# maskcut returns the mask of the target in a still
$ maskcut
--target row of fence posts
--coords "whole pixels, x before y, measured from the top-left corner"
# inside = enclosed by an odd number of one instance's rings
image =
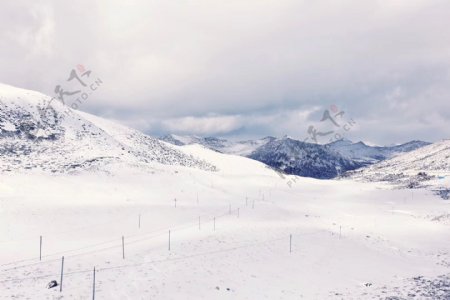
[[[61,267],[60,288],[60,292],[62,292],[63,283],[64,267],[64,255],[61,261]],[[39,260],[42,261],[42,254],[43,238],[44,237],[40,236],[39,243]],[[125,240],[123,235],[122,238],[122,258],[125,259]],[[95,268],[94,266],[93,283],[93,300],[95,297]],[[169,230],[168,250],[171,251],[171,231]],[[142,228],[141,227],[141,214],[138,215],[138,229]],[[216,217],[213,217],[213,230],[216,231]],[[198,224],[199,230],[201,230],[201,218],[199,215]],[[290,253],[292,250],[291,244],[292,242],[292,234],[290,237]],[[240,208],[237,208],[237,216],[239,219],[240,213]],[[175,209],[177,206],[177,200],[175,197],[174,202]],[[231,204],[229,204],[229,214],[231,214]],[[248,197],[246,197],[246,206],[248,206]],[[252,203],[252,210],[254,207],[255,199]],[[198,202],[198,193],[197,195],[197,204]]]
[[[62,292],[63,283],[64,265],[64,256],[62,256],[61,263],[61,267],[60,288],[60,292]],[[125,240],[123,235],[122,238],[122,258],[125,259]],[[171,251],[171,230],[169,230],[168,233],[168,250]],[[289,252],[292,253],[292,234],[290,234],[289,237]],[[94,282],[93,295],[93,299],[95,296],[95,267],[94,269]],[[213,224],[214,232],[216,229],[216,221],[215,223],[216,218],[214,216],[213,220]],[[339,231],[339,239],[341,239],[342,230],[342,226],[340,226]],[[42,248],[42,236],[40,236],[40,252],[41,254]],[[201,229],[200,216],[199,218],[199,230]],[[40,254],[40,259],[41,259],[41,255]],[[239,217],[239,212],[238,215]]]
[[[64,256],[62,256],[61,263],[61,267],[60,282],[59,287],[60,285],[60,292],[62,292],[63,288],[64,267]],[[94,266],[93,273],[92,294],[92,299],[95,300],[96,284],[96,270]],[[289,239],[289,252],[292,253],[292,234],[290,234]],[[124,237],[122,235],[122,241],[123,259],[125,259]],[[168,249],[170,252],[171,248],[171,232],[169,229],[169,238]]]
[[[63,286],[64,264],[64,256],[62,256],[61,263],[60,289],[60,292],[62,292]],[[40,236],[39,243],[39,260],[42,261],[42,254],[43,238],[44,237]],[[95,299],[95,281],[96,271],[94,266],[93,275],[93,282],[92,299]],[[125,259],[125,239],[122,235],[122,258]],[[168,250],[171,251],[171,229],[168,232]],[[291,233],[289,236],[289,253],[292,253],[292,243],[293,237]],[[213,230],[216,231],[216,217],[213,217]],[[138,220],[138,228],[141,229],[141,216],[139,213]],[[198,222],[198,227],[201,231],[201,218],[199,215]],[[342,226],[339,226],[339,239],[341,238],[342,230]],[[240,213],[240,208],[237,208],[237,216],[239,219]],[[231,214],[231,204],[229,204],[229,214]],[[248,197],[246,197],[246,206],[248,206]],[[254,201],[253,199],[252,210],[254,207]],[[176,198],[175,200],[175,208],[176,206]]]
[[[62,292],[63,287],[64,265],[64,256],[62,256],[61,263],[61,267],[60,282],[59,287],[60,285],[60,292]],[[43,238],[44,237],[40,236],[39,243],[39,259],[41,262],[42,258],[42,252]],[[93,282],[92,299],[95,299],[95,278],[96,272],[94,266],[93,277]],[[125,240],[123,235],[122,238],[122,258],[125,259]],[[170,252],[171,248],[171,230],[169,230],[168,235],[169,239],[168,240],[168,249]],[[216,217],[213,217],[213,228],[215,232],[216,230]],[[140,230],[141,224],[141,216],[139,213],[138,220],[138,227]],[[198,222],[199,230],[201,230],[201,217],[199,216]],[[239,219],[239,207],[237,210],[237,216]],[[230,203],[229,210],[230,215],[231,213],[231,205]],[[175,200],[175,208],[176,206],[176,198]],[[291,251],[291,245],[290,247],[290,253]]]

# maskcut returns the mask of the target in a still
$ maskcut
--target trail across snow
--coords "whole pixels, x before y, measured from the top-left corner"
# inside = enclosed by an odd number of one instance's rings
[[[33,172],[0,175],[0,299],[88,299],[92,297],[94,265],[96,269],[96,299],[384,299],[394,295],[408,300],[410,292],[417,294],[415,299],[445,299],[445,283],[450,272],[450,225],[443,216],[450,215],[449,201],[444,200],[425,190],[393,190],[383,185],[345,181],[319,180],[280,175],[260,163],[246,158],[222,154],[195,145],[176,148],[190,156],[200,157],[218,168],[217,173],[192,168],[151,163],[145,168],[131,168],[128,164],[112,163],[106,167],[108,172],[81,172],[76,175],[51,175]],[[46,284],[52,280],[60,281],[61,256],[65,256],[63,290],[46,288]],[[42,261],[39,261],[39,236],[43,236]],[[439,291],[432,282],[444,282]],[[125,259],[122,247],[122,235],[125,241]],[[433,290],[443,295],[427,296]],[[171,233],[169,251],[169,229]]]

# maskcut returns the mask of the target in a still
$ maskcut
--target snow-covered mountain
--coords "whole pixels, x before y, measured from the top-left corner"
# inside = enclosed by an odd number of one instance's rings
[[[273,167],[281,170],[288,174],[292,174],[309,177],[324,179],[333,178],[348,170],[353,170],[363,165],[351,159],[344,157],[337,152],[333,150],[318,144],[311,144],[285,137],[285,138],[273,140],[256,149],[249,157],[267,164]]]
[[[165,164],[195,167],[207,170],[215,170],[214,166],[202,160],[186,154],[172,146],[143,134],[138,131],[86,113],[71,109],[60,102],[40,93],[0,84],[0,153],[1,157],[0,166],[0,171],[7,171],[29,169],[39,169],[58,173],[75,171],[81,169],[86,169],[103,167],[111,163],[123,163],[144,166],[149,163],[154,162]]]
[[[412,141],[408,143],[394,146],[382,147],[365,145],[363,142],[354,143],[347,140],[341,140],[325,145],[307,143],[287,137],[279,139],[270,136],[262,139],[233,142],[228,140],[213,137],[183,136],[170,134],[160,138],[167,142],[177,145],[181,145],[200,144],[208,148],[224,153],[246,156],[259,161],[290,174],[323,179],[328,178],[333,178],[347,171],[352,170],[376,163],[393,157],[400,154],[411,151],[430,144],[422,141]]]
[[[369,165],[384,160],[388,159],[400,154],[412,151],[419,148],[429,145],[431,143],[420,141],[413,141],[403,144],[399,145],[382,147],[378,146],[369,146],[362,142],[352,143],[351,141],[343,139],[344,140],[339,140],[326,145],[329,148],[339,153],[344,156],[360,163],[364,165]]]
[[[385,181],[410,187],[415,187],[420,185],[433,179],[437,180],[438,183],[450,176],[450,140],[443,140],[441,141],[392,158],[353,172],[349,172],[346,176],[367,181]]]

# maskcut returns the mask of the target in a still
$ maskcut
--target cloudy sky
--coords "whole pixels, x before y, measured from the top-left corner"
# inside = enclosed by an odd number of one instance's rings
[[[114,0],[94,1],[42,1],[3,0],[0,5],[0,82],[54,95],[55,86],[65,84],[72,69],[81,64],[104,82],[82,105],[79,109],[113,119],[153,135],[169,133],[208,135],[241,138],[288,135],[300,139],[308,137],[307,129],[312,126],[320,132],[339,131],[348,138],[376,144],[391,144],[416,139],[432,141],[450,137],[450,2],[429,0],[350,0],[346,1],[272,0],[230,0],[118,1]],[[344,112],[336,117],[339,128],[327,120],[320,122],[325,109]],[[343,132],[343,123],[353,120],[351,127]]]

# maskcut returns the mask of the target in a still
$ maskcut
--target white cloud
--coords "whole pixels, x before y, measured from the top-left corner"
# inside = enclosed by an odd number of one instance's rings
[[[197,133],[223,134],[240,133],[260,135],[285,133],[291,135],[303,127],[302,116],[293,117],[292,111],[306,111],[314,107],[325,107],[333,103],[344,108],[361,121],[358,139],[369,139],[381,144],[399,138],[447,137],[448,130],[440,119],[424,124],[420,132],[410,130],[423,115],[446,115],[450,108],[450,38],[445,29],[450,27],[450,2],[441,0],[345,1],[250,0],[214,1],[121,1],[115,0],[43,1],[5,0],[0,13],[0,82],[51,93],[56,85],[67,79],[68,71],[80,62],[102,78],[104,85],[81,109],[101,114],[108,114],[129,124],[134,124],[154,134],[177,127],[174,120],[180,120]],[[240,120],[215,122],[216,118],[236,118]],[[365,127],[374,123],[378,126]]]
[[[164,120],[163,119],[162,124],[164,129],[169,132],[190,134],[209,135],[224,134],[238,129],[242,126],[242,122],[240,116],[217,116],[195,117],[190,116],[186,117]]]

